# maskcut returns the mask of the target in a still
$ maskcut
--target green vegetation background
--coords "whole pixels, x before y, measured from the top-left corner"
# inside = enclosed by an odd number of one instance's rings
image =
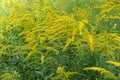
[[[0,58],[0,80],[120,80],[120,8],[120,0],[0,0]]]

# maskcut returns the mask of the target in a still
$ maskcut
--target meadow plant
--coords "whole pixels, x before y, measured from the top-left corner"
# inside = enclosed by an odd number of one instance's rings
[[[120,9],[119,11],[120,4],[120,0],[92,0],[94,1],[88,0],[0,0],[0,19],[1,17],[0,24],[0,79],[3,80],[43,80],[119,80],[120,78],[120,20]],[[93,71],[87,71],[91,69]],[[99,73],[96,72],[101,72]]]

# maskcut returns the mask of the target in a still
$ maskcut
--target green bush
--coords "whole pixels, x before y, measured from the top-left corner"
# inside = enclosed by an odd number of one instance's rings
[[[0,15],[1,19],[0,24],[0,79],[3,80],[119,80],[120,78],[120,38],[120,12],[119,8],[120,6],[120,2],[116,0],[108,1],[100,0],[102,1],[94,0],[92,1],[84,0],[30,0],[0,0]],[[87,71],[91,69],[93,71]]]

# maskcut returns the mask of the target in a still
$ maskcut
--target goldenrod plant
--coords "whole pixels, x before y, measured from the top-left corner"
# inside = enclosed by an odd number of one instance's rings
[[[9,79],[14,80],[106,80],[110,79],[114,80],[119,80],[120,70],[119,71],[120,53],[120,8],[119,10],[120,4],[120,0],[0,0],[0,19],[1,17],[0,24],[0,79],[3,80]],[[86,71],[88,70],[94,70],[99,72],[104,76],[100,76],[100,74],[93,71]]]
[[[54,77],[53,78],[52,80],[69,80],[69,76],[71,75],[80,74],[77,72],[68,72],[70,71],[66,72],[65,72],[63,67],[58,67],[56,73],[58,74]]]
[[[91,70],[100,72],[100,74],[102,74],[105,79],[110,80],[119,80],[120,78],[120,73],[118,72],[120,72],[119,68],[115,68],[117,69],[115,70],[116,72],[115,71],[116,74],[116,75],[111,72],[110,71],[105,69],[106,68],[96,67],[87,67],[83,69],[86,70]],[[108,61],[105,62],[113,65],[115,66],[113,67],[120,67],[120,62]]]
[[[88,67],[83,70],[92,70],[100,72],[100,75],[101,73],[104,77],[105,78],[109,79],[113,79],[117,80],[117,77],[112,74],[112,73],[107,70],[103,68],[95,67]]]

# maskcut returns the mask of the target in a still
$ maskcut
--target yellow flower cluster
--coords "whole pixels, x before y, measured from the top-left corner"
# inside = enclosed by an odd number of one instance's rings
[[[77,72],[69,72],[71,71],[65,72],[63,67],[58,67],[56,73],[58,74],[52,79],[55,80],[61,79],[64,80],[69,80],[69,76],[71,75],[80,74]]]
[[[120,67],[120,62],[108,61],[105,62],[113,65],[116,67]]]
[[[83,69],[86,70],[91,70],[100,72],[100,75],[101,73],[104,77],[105,78],[113,79],[117,79],[117,77],[109,71],[103,68],[97,67],[87,67]]]

